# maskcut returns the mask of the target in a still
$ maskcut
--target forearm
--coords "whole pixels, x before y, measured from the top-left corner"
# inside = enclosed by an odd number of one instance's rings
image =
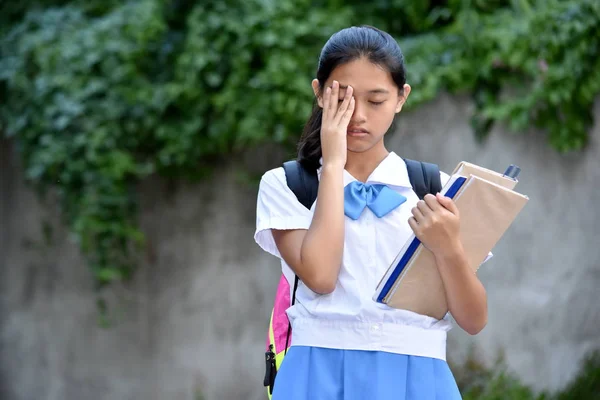
[[[325,165],[322,169],[316,206],[312,222],[304,238],[301,250],[301,262],[308,274],[316,282],[315,286],[322,292],[329,292],[334,290],[342,261],[344,242],[344,203],[343,180],[343,165]]]
[[[470,334],[474,335],[480,332],[484,328],[487,323],[487,297],[485,289],[475,274],[470,267],[463,248],[459,241],[449,250],[444,253],[436,254],[436,262],[445,288],[447,301],[450,312],[460,327]]]

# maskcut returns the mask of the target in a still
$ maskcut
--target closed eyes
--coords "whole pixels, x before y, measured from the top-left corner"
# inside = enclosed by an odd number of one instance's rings
[[[375,106],[377,106],[382,105],[385,101],[386,100],[378,102],[373,101],[369,101],[369,103]],[[339,98],[338,103],[340,103],[344,100],[342,99],[340,99]]]

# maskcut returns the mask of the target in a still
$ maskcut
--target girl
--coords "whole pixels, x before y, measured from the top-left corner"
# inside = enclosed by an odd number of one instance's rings
[[[445,359],[446,334],[451,325],[448,317],[438,320],[404,310],[393,309],[371,300],[378,281],[413,232],[433,253],[444,284],[450,311],[459,326],[471,334],[477,334],[487,323],[487,305],[485,289],[468,265],[458,236],[459,216],[453,201],[441,195],[428,195],[420,202],[411,187],[403,160],[385,147],[383,138],[412,90],[405,80],[404,60],[399,46],[389,34],[371,27],[351,27],[333,35],[321,51],[316,79],[312,82],[316,103],[300,141],[298,159],[303,165],[318,170],[319,184],[317,199],[310,210],[301,205],[287,185],[282,167],[263,174],[258,195],[256,241],[263,249],[280,258],[285,272],[291,269],[300,279],[295,305],[287,311],[292,327],[292,344],[276,377],[272,400],[404,399],[417,400],[461,399],[460,393]],[[368,207],[357,210],[349,194],[368,196],[370,204],[376,202],[382,184],[389,188],[386,194],[393,203],[384,213]],[[450,177],[442,173],[442,184]]]

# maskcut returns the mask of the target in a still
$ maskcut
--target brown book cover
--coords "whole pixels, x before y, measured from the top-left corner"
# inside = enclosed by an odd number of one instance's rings
[[[513,189],[517,181],[488,173],[480,167],[474,168],[470,165],[460,170],[460,163],[457,170],[461,176],[467,170],[466,180],[453,198],[460,214],[460,237],[474,274],[529,200],[527,196],[517,193]],[[444,287],[432,252],[420,243],[416,250],[381,301],[391,307],[409,310],[438,319],[443,318],[448,311]],[[394,269],[410,247],[410,243],[406,244],[380,283],[376,292],[380,293],[384,284],[390,280],[390,270]],[[480,177],[495,176],[491,180]],[[447,187],[455,180],[451,179]],[[373,297],[377,300],[378,294]]]
[[[471,175],[477,176],[493,183],[495,183],[512,190],[515,188],[518,182],[516,179],[511,178],[492,170],[464,161],[461,161],[456,167],[452,174],[453,175],[459,175],[467,177]]]

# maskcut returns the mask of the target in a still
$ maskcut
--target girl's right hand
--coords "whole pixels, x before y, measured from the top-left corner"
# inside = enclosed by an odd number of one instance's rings
[[[352,87],[348,86],[343,101],[339,105],[339,82],[333,81],[332,88],[326,87],[323,99],[323,112],[321,128],[321,145],[323,160],[323,165],[330,164],[341,164],[342,168],[346,165],[347,152],[347,129],[354,111],[355,104],[355,100],[352,95],[353,91]]]

